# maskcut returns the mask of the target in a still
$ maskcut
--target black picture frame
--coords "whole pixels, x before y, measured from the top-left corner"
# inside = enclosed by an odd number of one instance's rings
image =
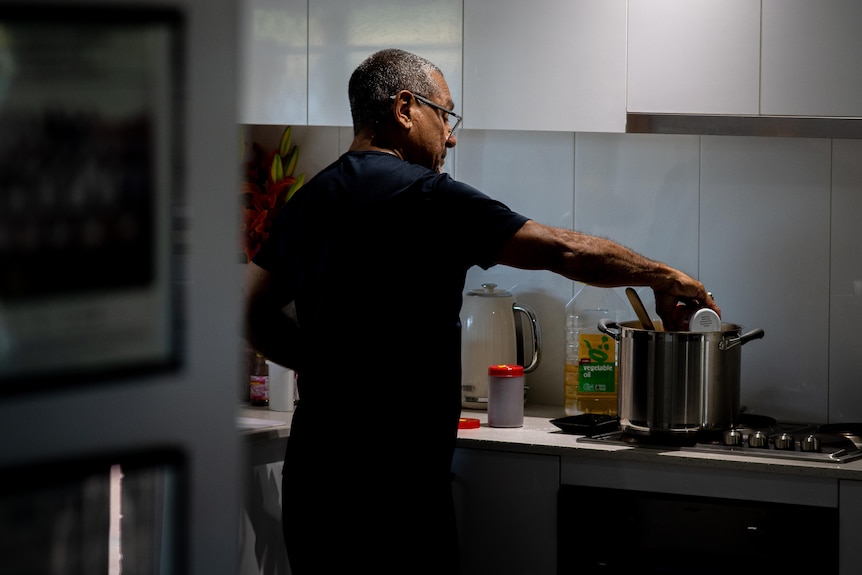
[[[84,5],[0,5],[0,395],[129,379],[156,370],[177,370],[183,366],[183,299],[186,214],[183,175],[184,134],[182,126],[185,79],[184,13],[173,7]]]

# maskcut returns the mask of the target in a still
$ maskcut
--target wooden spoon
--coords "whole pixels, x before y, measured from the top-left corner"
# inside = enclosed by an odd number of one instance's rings
[[[627,287],[625,292],[643,328],[651,331],[655,331],[655,327],[642,301],[636,291],[632,287]]]

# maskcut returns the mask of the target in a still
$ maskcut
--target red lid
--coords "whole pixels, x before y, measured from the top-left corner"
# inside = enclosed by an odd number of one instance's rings
[[[488,375],[492,376],[513,377],[524,375],[524,370],[522,366],[518,365],[513,365],[501,364],[499,365],[493,365],[488,367]]]
[[[461,429],[475,429],[480,427],[480,420],[476,418],[463,418],[463,417],[459,419],[459,423],[458,428]]]

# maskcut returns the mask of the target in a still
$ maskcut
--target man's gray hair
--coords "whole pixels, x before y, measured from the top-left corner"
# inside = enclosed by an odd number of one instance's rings
[[[439,88],[432,78],[433,72],[442,73],[438,67],[426,59],[406,51],[398,49],[385,49],[372,54],[357,67],[350,77],[348,91],[354,130],[354,134],[377,123],[392,104],[391,96],[402,90],[407,90],[426,97],[437,96]]]

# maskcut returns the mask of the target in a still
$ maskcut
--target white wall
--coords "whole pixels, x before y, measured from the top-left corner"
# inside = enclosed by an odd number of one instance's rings
[[[862,256],[856,246],[862,236],[857,223],[862,215],[862,140],[540,132],[462,131],[445,167],[453,176],[471,184],[542,223],[570,227],[611,238],[702,279],[715,294],[726,321],[765,330],[765,338],[747,343],[742,352],[742,402],[749,411],[787,420],[844,422],[862,420],[862,387],[857,383],[862,373],[862,333],[854,327],[862,321]],[[538,313],[544,340],[543,365],[527,378],[530,402],[562,406],[563,309],[577,285],[548,272],[529,272],[498,266],[486,272],[474,267],[468,275],[466,290],[490,281],[510,290]],[[345,150],[350,141],[349,128],[294,127],[294,140],[302,146],[299,169],[311,175]],[[278,138],[279,127],[253,127],[248,131],[252,139]],[[640,290],[651,307],[651,292]]]

